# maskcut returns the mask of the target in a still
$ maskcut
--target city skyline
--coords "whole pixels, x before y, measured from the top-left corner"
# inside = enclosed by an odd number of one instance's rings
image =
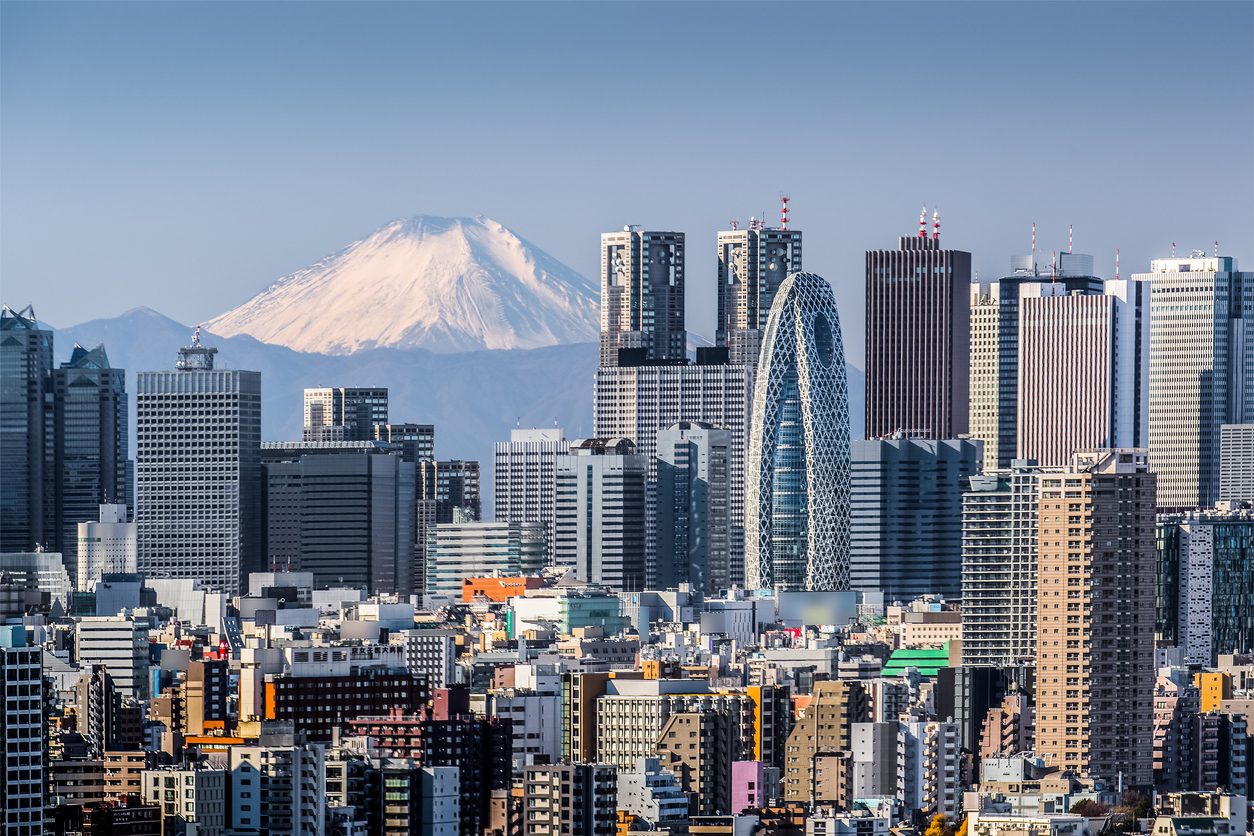
[[[754,51],[748,7],[729,6],[710,22],[693,6],[669,6],[664,28],[647,26],[647,14],[618,19],[608,7],[375,5],[357,14],[340,5],[222,7],[109,4],[40,6],[6,3],[3,50],[2,266],[9,305],[30,303],[59,327],[146,304],[184,322],[204,321],[394,216],[484,214],[507,223],[588,278],[597,275],[594,234],[632,223],[689,234],[689,329],[713,339],[716,261],[711,243],[732,217],[776,219],[781,190],[793,197],[793,227],[807,232],[806,265],[832,281],[843,318],[862,319],[860,255],[910,233],[919,204],[941,209],[945,245],[973,252],[973,270],[985,279],[1005,274],[1011,257],[1028,251],[1030,224],[1037,222],[1039,254],[1067,248],[1067,225],[1075,225],[1077,251],[1094,254],[1098,276],[1111,277],[1117,247],[1126,273],[1170,252],[1213,248],[1250,264],[1254,206],[1254,59],[1248,46],[1254,15],[1245,4],[1122,5],[872,6],[858,4],[777,6],[794,39],[768,67],[740,72],[725,56]],[[777,110],[783,129],[747,139],[727,114],[739,101]],[[1207,51],[1170,49],[1179,31],[1206,31]],[[603,178],[609,159],[667,176]],[[306,45],[371,60],[308,63]],[[406,48],[427,27],[453,33],[417,51]],[[641,63],[633,46],[643,31],[658,61]],[[902,130],[908,112],[937,126],[934,130]],[[651,102],[657,119],[616,117]],[[845,343],[855,362],[863,353],[861,333]],[[1076,142],[1059,141],[1057,124],[1077,129]],[[830,50],[834,32],[861,31]],[[619,38],[589,37],[608,22]],[[898,52],[879,53],[889,31]],[[54,280],[74,293],[47,293]],[[507,75],[525,55],[526,73]]]

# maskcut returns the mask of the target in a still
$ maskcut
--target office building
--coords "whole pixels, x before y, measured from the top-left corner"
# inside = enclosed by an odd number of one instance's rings
[[[556,462],[554,565],[573,569],[576,579],[624,591],[644,589],[645,575],[645,499],[646,457],[637,454],[635,445],[627,438],[612,439],[582,439],[571,443],[570,454]]]
[[[1133,786],[1151,783],[1153,698],[1156,674],[1153,642],[1155,562],[1155,479],[1143,451],[1116,450],[1077,454],[1065,472],[1040,475],[1038,559],[1038,613],[1036,673],[1036,753],[1062,768],[1110,782],[1120,780]]]
[[[560,764],[530,766],[525,771],[523,785],[523,836],[611,836],[616,832],[617,768],[607,764],[564,763]]]
[[[866,362],[865,437],[884,437],[900,431],[908,435],[932,438],[954,438],[967,431],[970,321],[969,317],[970,253],[940,248],[938,215],[934,215],[935,230],[932,238],[927,237],[922,215],[919,237],[900,237],[898,249],[866,252]]]
[[[617,809],[642,819],[652,825],[687,820],[689,813],[688,798],[680,787],[673,773],[656,757],[641,757],[631,769],[617,771]]]
[[[495,442],[493,453],[494,519],[503,522],[539,522],[544,526],[546,542],[551,554],[554,531],[555,464],[558,457],[568,454],[569,445],[561,428],[514,429],[508,442]]]
[[[687,365],[648,365],[603,367],[597,370],[594,412],[594,434],[601,438],[628,438],[635,443],[636,452],[646,460],[646,578],[652,578],[656,569],[657,555],[657,433],[682,421],[703,422],[728,430],[732,439],[729,459],[731,522],[729,565],[733,584],[744,583],[744,475],[748,406],[751,399],[752,371],[748,366],[728,364],[724,352],[718,349],[700,349],[695,363]],[[649,580],[650,588],[656,587],[656,580]]]
[[[752,221],[748,228],[720,231],[717,236],[718,280],[718,300],[716,345],[727,349],[731,364],[756,366],[763,332],[777,290],[787,276],[802,271],[802,232],[783,228],[769,228]]]
[[[237,595],[245,573],[261,568],[261,470],[260,466],[261,384],[259,372],[214,369],[215,349],[201,345],[198,332],[189,346],[180,349],[175,371],[139,372],[137,386],[136,521],[139,570],[150,578],[196,578],[210,591]]]
[[[1133,275],[1133,279],[1149,283],[1151,298],[1150,384],[1149,397],[1149,451],[1151,468],[1157,476],[1160,508],[1188,509],[1212,506],[1219,494],[1221,425],[1254,421],[1254,385],[1250,385],[1250,356],[1246,347],[1254,343],[1254,276],[1239,271],[1233,257],[1207,257],[1196,251],[1190,257],[1153,259],[1148,273]]]
[[[1216,665],[1219,655],[1254,651],[1254,540],[1254,517],[1249,510],[1226,511],[1216,509],[1175,517],[1159,518],[1159,572],[1170,572],[1178,585],[1173,600],[1175,611],[1172,618],[1174,643],[1185,651],[1185,664],[1206,667]],[[1169,535],[1163,528],[1173,529]]]
[[[111,616],[90,616],[79,619],[75,633],[75,659],[80,666],[98,665],[104,667],[122,696],[146,701],[150,695],[150,687],[148,682],[149,648],[146,619],[125,615]]]
[[[1220,431],[1220,483],[1218,497],[1219,503],[1254,503],[1254,424],[1222,424]]]
[[[460,600],[464,578],[494,575],[509,577],[538,575],[548,563],[543,524],[536,522],[510,522],[494,521],[438,524],[429,532],[426,550],[426,573],[425,594]]]
[[[76,577],[78,524],[96,520],[100,503],[134,504],[128,474],[128,408],[125,387],[125,370],[111,367],[103,344],[91,350],[75,345],[71,359],[50,373],[53,397],[54,503],[56,535],[50,547],[65,554],[71,576]]]
[[[971,476],[980,470],[982,456],[981,443],[963,439],[938,441],[900,437],[853,441],[851,447],[849,560],[851,589],[868,592],[883,591],[885,602],[908,602],[920,596],[937,594],[955,602],[961,595],[962,543],[962,496]]]
[[[756,372],[745,482],[745,585],[751,588],[830,590],[849,588],[849,498],[850,460],[847,383],[839,317],[830,285],[822,277],[809,273],[795,273],[781,285],[773,303]]]
[[[98,521],[77,523],[77,551],[75,589],[79,591],[92,591],[103,573],[137,573],[137,531],[135,522],[127,522],[127,506],[123,504],[103,504],[98,506]]]
[[[423,675],[432,689],[445,688],[457,683],[457,631],[427,628],[423,629],[409,629],[391,632],[389,638],[390,643],[404,646],[406,667],[412,672]]]
[[[431,462],[420,462],[418,467],[419,489],[419,499],[434,501],[434,523],[445,523],[482,520],[480,481],[480,465],[478,461],[462,460],[447,460]]]
[[[400,423],[374,424],[374,440],[401,446],[403,458],[411,463],[435,461],[435,426],[430,424]]]
[[[1067,290],[1065,284],[1037,283],[1020,285],[1017,458],[1037,461],[1042,466],[1064,466],[1076,450],[1146,447],[1148,422],[1149,292],[1144,282],[1109,280],[1101,294]]]
[[[656,582],[658,588],[671,589],[687,583],[694,590],[713,595],[731,587],[731,487],[730,483],[731,433],[707,423],[683,421],[657,434],[657,469]]]
[[[1093,258],[1088,255],[1065,252],[1056,255],[1043,273],[1034,255],[1014,257],[1010,274],[984,285],[972,284],[970,292],[970,354],[968,434],[984,442],[985,471],[1009,468],[1013,460],[1025,458],[1016,449],[1018,430],[1020,297],[1023,288],[1046,282],[1065,293],[1098,294],[1103,293],[1104,281],[1093,275]]]
[[[11,836],[42,836],[44,831],[45,791],[45,750],[43,648],[28,646],[24,627],[20,625],[0,625],[0,681],[5,697],[0,712],[0,736],[4,741],[4,780],[0,782],[0,829]]]
[[[55,526],[49,522],[54,498],[45,494],[50,484],[46,474],[53,466],[53,447],[47,431],[47,405],[51,395],[51,372],[53,364],[53,333],[39,324],[30,305],[18,313],[5,305],[0,311],[0,458],[4,463],[4,478],[0,483],[0,552],[30,552],[38,546],[51,545],[56,535]]]
[[[678,232],[643,231],[633,224],[620,231],[601,235],[601,311],[600,366],[607,367],[618,365],[627,357],[654,362],[684,362],[687,355],[684,300],[685,235]]]
[[[264,468],[266,504],[264,517],[266,558],[273,568],[311,572],[316,587],[351,585],[366,589],[372,594],[395,593],[407,597],[411,589],[416,493],[415,464],[383,450],[302,456],[288,461],[273,461],[268,454]]]
[[[70,603],[71,583],[61,554],[54,552],[0,552],[0,575],[7,576],[8,585],[14,588],[38,592],[36,599],[42,609],[58,602],[64,609]]]
[[[302,439],[306,441],[368,441],[375,439],[375,426],[388,425],[388,389],[381,387],[362,388],[354,387],[323,387],[304,389],[303,429]]]
[[[1028,462],[1016,461],[1009,470],[996,470],[972,477],[962,499],[962,656],[964,665],[1005,667],[1029,663],[1036,658],[1037,596],[1037,522],[1040,469]]]

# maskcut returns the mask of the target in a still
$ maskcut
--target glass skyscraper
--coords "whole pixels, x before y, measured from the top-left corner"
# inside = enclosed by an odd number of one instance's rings
[[[833,292],[825,279],[812,273],[794,273],[779,287],[768,318],[756,374],[746,469],[745,517],[746,521],[745,571],[746,587],[819,590],[849,589],[849,509],[850,459],[848,397],[842,337]]]

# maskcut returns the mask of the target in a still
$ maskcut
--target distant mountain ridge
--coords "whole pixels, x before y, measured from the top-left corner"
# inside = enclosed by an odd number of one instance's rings
[[[417,216],[389,223],[317,263],[277,280],[247,302],[204,323],[207,330],[224,337],[246,336],[299,351],[338,355],[379,348],[422,349],[443,354],[489,349],[526,349],[596,340],[599,332],[598,286],[496,221],[485,217],[455,218]]]

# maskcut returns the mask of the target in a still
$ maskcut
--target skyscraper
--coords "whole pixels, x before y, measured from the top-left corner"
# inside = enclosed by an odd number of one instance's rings
[[[375,426],[388,424],[388,390],[384,387],[322,387],[304,389],[303,439],[307,441],[369,441],[375,438]]]
[[[777,290],[787,276],[802,270],[802,232],[795,230],[772,228],[751,224],[750,228],[719,231],[717,238],[718,280],[718,310],[716,346],[728,348],[730,363],[756,366],[763,331]]]
[[[1076,450],[1146,447],[1147,439],[1148,403],[1147,396],[1150,325],[1149,296],[1145,283],[1110,279],[1101,293],[1069,292],[1062,283],[1036,283],[1020,285],[1017,457],[1036,461],[1043,466],[1064,466]]]
[[[1007,667],[1032,662],[1037,654],[1037,527],[1040,467],[1019,459],[1008,469],[990,471],[970,478],[970,488],[962,498],[962,657],[964,665]]]
[[[373,431],[374,440],[400,445],[406,461],[418,462],[435,461],[435,426],[430,424],[400,423],[374,424]]]
[[[1158,475],[1158,506],[1166,508],[1210,507],[1219,495],[1221,424],[1254,421],[1254,370],[1248,346],[1254,345],[1254,274],[1238,271],[1234,257],[1208,257],[1196,250],[1190,257],[1153,259],[1148,273],[1134,275],[1132,279],[1149,282],[1151,290],[1151,326],[1149,404],[1149,452],[1152,470]]]
[[[928,239],[921,214],[919,237],[901,237],[898,249],[866,252],[866,373],[865,434],[867,438],[883,437],[901,431],[908,435],[935,438],[953,438],[967,431],[968,408],[970,252],[942,249],[939,240],[939,215],[934,215],[935,232]]]
[[[558,566],[572,568],[579,580],[622,590],[640,590],[644,585],[645,541],[645,488],[646,460],[627,438],[613,439],[583,439],[571,443],[571,454],[558,460],[556,470],[554,563]]]
[[[900,438],[853,441],[851,447],[850,506],[850,588],[867,592],[883,591],[885,602],[908,602],[921,595],[938,594],[953,602],[961,596],[962,538],[962,496],[971,476],[979,471],[982,455],[981,444],[967,439],[939,440]]]
[[[460,599],[463,579],[496,574],[503,577],[536,576],[544,568],[547,557],[543,526],[537,522],[506,522],[497,520],[490,522],[449,523],[436,525],[427,535],[425,594]]]
[[[651,588],[657,585],[653,577],[656,561],[656,457],[658,432],[681,421],[705,422],[726,429],[732,435],[729,466],[732,527],[729,558],[731,583],[744,583],[744,472],[748,406],[752,373],[748,366],[727,364],[714,352],[699,351],[696,363],[689,365],[657,365],[602,367],[597,372],[593,432],[600,438],[629,438],[635,443],[636,452],[645,458],[647,470],[646,514],[647,540],[646,584]]]
[[[493,500],[494,518],[499,522],[540,522],[543,526],[550,555],[553,545],[553,522],[556,460],[570,451],[562,429],[552,428],[513,429],[509,442],[494,443],[493,474],[494,495]]]
[[[643,231],[632,224],[620,231],[601,235],[601,366],[614,366],[620,363],[620,350],[627,350],[632,357],[652,362],[684,362],[687,353],[684,302],[685,235],[678,232]]]
[[[1006,469],[1016,459],[1022,459],[1016,448],[1018,430],[1020,297],[1023,288],[1044,282],[1062,286],[1066,293],[1103,293],[1104,282],[1093,275],[1093,259],[1088,255],[1063,252],[1054,257],[1048,273],[1042,273],[1033,255],[1013,258],[1011,274],[985,285],[971,285],[970,315],[971,319],[968,430],[971,436],[985,442],[985,470]]]
[[[748,587],[823,590],[849,588],[849,517],[850,457],[847,384],[839,317],[831,287],[822,277],[807,272],[790,275],[778,290],[767,323],[756,373],[746,471],[745,522],[745,582]]]
[[[348,584],[367,589],[371,594],[398,594],[404,597],[411,593],[413,567],[415,492],[415,465],[398,454],[380,450],[290,457],[288,461],[267,461],[264,467],[266,490],[266,559],[278,568],[312,572],[317,587]]]
[[[111,367],[103,344],[91,350],[76,345],[70,360],[52,372],[54,445],[55,512],[57,529],[56,548],[65,555],[71,577],[76,576],[77,530],[80,523],[96,521],[101,503],[133,504],[127,475],[128,407],[125,386],[125,370]]]
[[[1036,669],[1036,753],[1062,768],[1111,782],[1120,780],[1134,787],[1152,782],[1152,732],[1155,659],[1152,637],[1155,614],[1155,480],[1143,451],[1117,450],[1077,454],[1065,472],[1040,475],[1038,562],[1038,615]]]
[[[694,591],[714,595],[731,586],[730,546],[731,532],[730,474],[731,436],[729,432],[707,423],[685,421],[659,432],[657,438],[657,536],[656,587],[670,590],[682,583],[691,584]]]
[[[261,381],[259,372],[214,369],[215,348],[202,346],[197,332],[190,346],[180,349],[176,370],[139,373],[137,383],[136,520],[139,570],[150,577],[198,578],[209,590],[237,594],[244,574],[260,568],[261,476],[260,459]]]
[[[50,545],[56,534],[54,521],[49,520],[53,499],[45,473],[52,468],[52,447],[48,431],[47,401],[51,393],[51,371],[53,363],[53,336],[51,331],[41,328],[30,305],[18,313],[5,305],[0,311],[0,458],[3,462],[4,477],[0,482],[0,552],[26,552],[38,545]]]
[[[0,782],[0,829],[9,836],[42,836],[45,811],[45,771],[46,755],[44,705],[43,648],[28,646],[24,625],[0,625],[0,684],[6,697],[0,707],[0,735],[4,739],[3,758],[4,779]]]

